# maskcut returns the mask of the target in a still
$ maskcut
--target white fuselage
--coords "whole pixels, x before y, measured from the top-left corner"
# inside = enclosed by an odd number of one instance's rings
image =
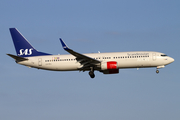
[[[116,61],[118,66],[118,69],[125,68],[134,68],[153,67],[162,68],[166,65],[171,63],[175,60],[174,59],[159,52],[143,51],[135,51],[133,52],[121,52],[103,53],[99,53],[83,54],[85,55],[98,60],[102,62],[101,63],[109,61]],[[29,59],[26,61],[18,62],[18,64],[21,64],[29,67],[33,67],[35,68],[48,70],[59,71],[70,71],[79,70],[82,66],[76,59],[73,55],[69,54],[70,55],[49,55],[43,56],[27,57],[25,57]],[[94,70],[99,70],[102,68],[98,68]]]
[[[94,78],[95,76],[94,72],[95,70],[103,73],[104,74],[115,74],[119,73],[119,69],[128,68],[136,68],[155,67],[157,68],[156,73],[159,73],[159,68],[161,68],[166,67],[164,66],[171,63],[175,60],[174,59],[164,54],[159,52],[145,51],[122,52],[100,53],[96,53],[82,54],[75,51],[69,48],[66,44],[61,38],[59,39],[63,49],[67,52],[71,54],[67,55],[52,55],[48,53],[41,52],[36,50],[20,32],[15,28],[9,28],[11,35],[17,55],[7,54],[9,56],[16,60],[17,63],[29,67],[40,69],[56,71],[89,71],[90,78]]]

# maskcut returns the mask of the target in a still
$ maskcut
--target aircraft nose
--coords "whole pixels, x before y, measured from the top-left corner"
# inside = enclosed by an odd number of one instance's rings
[[[174,62],[174,59],[172,58],[170,58],[170,63]]]

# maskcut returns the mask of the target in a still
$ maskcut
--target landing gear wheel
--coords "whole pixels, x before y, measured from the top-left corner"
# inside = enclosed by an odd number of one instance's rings
[[[156,70],[157,75],[159,72],[159,70]]]
[[[89,74],[91,78],[94,78],[95,76],[94,72],[90,71]]]
[[[90,67],[91,70],[89,72],[90,77],[93,78],[95,77],[94,70],[94,68],[92,67]]]

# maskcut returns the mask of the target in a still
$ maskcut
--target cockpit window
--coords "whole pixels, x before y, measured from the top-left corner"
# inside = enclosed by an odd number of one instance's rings
[[[160,56],[164,57],[168,55],[163,54]]]

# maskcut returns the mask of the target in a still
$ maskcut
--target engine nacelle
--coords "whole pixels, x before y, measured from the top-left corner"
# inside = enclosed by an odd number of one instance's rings
[[[119,73],[118,65],[116,61],[109,61],[107,62],[102,62],[101,65],[101,69],[104,74],[114,74]]]
[[[107,62],[102,62],[101,65],[101,70],[107,70],[114,69],[118,69],[118,66],[116,61],[109,61]]]
[[[104,70],[102,71],[104,75],[105,74],[115,74],[119,73],[119,69],[113,69],[109,70]]]

